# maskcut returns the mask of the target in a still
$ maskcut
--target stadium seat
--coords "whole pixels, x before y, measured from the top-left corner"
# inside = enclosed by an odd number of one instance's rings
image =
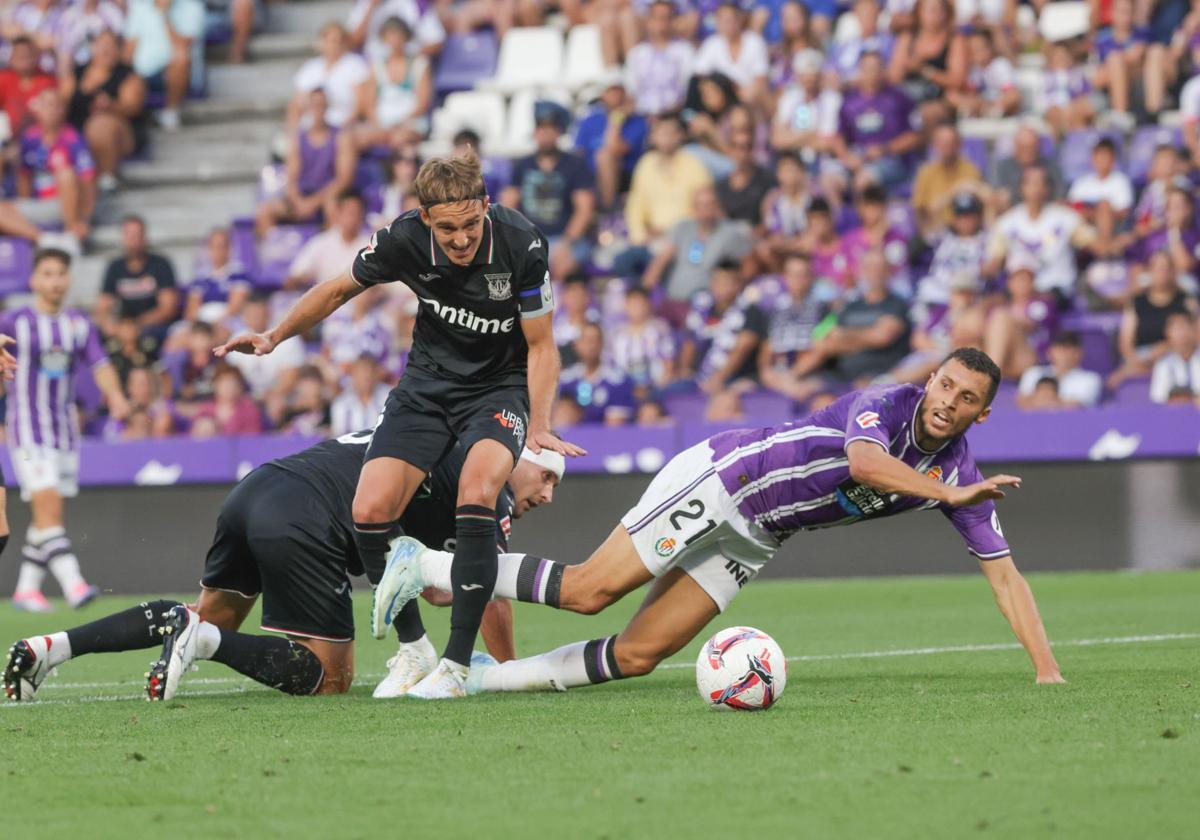
[[[1130,406],[1150,405],[1149,378],[1137,378],[1125,381],[1118,386],[1113,393],[1113,402],[1119,405]]]
[[[539,92],[532,90],[522,90],[513,95],[509,104],[505,140],[502,149],[495,149],[496,153],[516,158],[533,152],[534,146],[533,132],[535,127],[534,118],[534,106],[536,101],[545,99],[557,102],[570,110],[573,105],[572,97],[566,91],[556,90],[544,90]],[[563,148],[569,148],[569,136],[564,133]]]
[[[498,49],[496,38],[491,32],[477,32],[464,35],[451,35],[445,40],[434,77],[435,93],[439,100],[451,93],[473,89],[478,82],[493,75],[496,68]]]
[[[12,237],[0,237],[0,296],[29,291],[28,281],[32,270],[33,245],[26,240]]]
[[[233,218],[230,228],[231,254],[233,259],[241,264],[252,278],[257,277],[258,260],[254,218],[249,216]]]
[[[1080,312],[1064,315],[1060,327],[1074,331],[1080,335],[1083,354],[1082,367],[1107,376],[1117,366],[1116,345],[1116,336],[1121,318],[1121,312]]]
[[[673,393],[665,394],[662,399],[662,404],[669,416],[682,420],[696,420],[703,417],[708,401],[708,395],[698,392]]]
[[[561,78],[563,84],[573,90],[601,80],[608,71],[602,53],[600,29],[596,24],[580,24],[571,28],[566,39],[563,70]]]
[[[1087,34],[1090,28],[1090,14],[1089,3],[1082,0],[1059,0],[1059,2],[1047,3],[1037,18],[1038,31],[1044,40],[1052,43],[1072,39]]]
[[[1155,149],[1160,145],[1178,147],[1182,145],[1182,133],[1180,129],[1155,126],[1143,126],[1136,131],[1131,139],[1126,157],[1126,173],[1139,187],[1145,183]]]
[[[505,103],[502,95],[494,91],[477,90],[453,93],[448,96],[442,106],[433,115],[431,137],[448,142],[457,131],[468,128],[478,133],[485,150],[504,143],[505,133]]]
[[[1059,149],[1059,163],[1064,181],[1069,184],[1091,171],[1091,156],[1093,145],[1103,137],[1107,137],[1116,143],[1118,160],[1121,154],[1122,142],[1120,133],[1091,129],[1068,132]]]
[[[744,394],[741,399],[743,411],[749,421],[761,425],[766,425],[788,420],[795,415],[795,405],[792,400],[782,395],[770,391],[760,390]]]
[[[519,27],[508,30],[501,44],[495,78],[482,80],[477,87],[512,93],[540,85],[554,84],[559,81],[563,66],[563,38],[559,30],[551,27]]]
[[[988,145],[985,139],[977,137],[963,138],[961,152],[964,158],[974,164],[986,180],[988,170]]]
[[[257,269],[255,284],[258,288],[271,290],[280,288],[287,276],[290,265],[304,243],[320,231],[320,226],[314,224],[280,225],[273,228],[264,236],[257,249]]]

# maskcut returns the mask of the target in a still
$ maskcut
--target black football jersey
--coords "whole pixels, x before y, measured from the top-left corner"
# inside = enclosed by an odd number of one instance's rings
[[[500,384],[525,382],[528,348],[519,321],[553,312],[554,302],[549,272],[547,240],[532,223],[516,211],[492,204],[485,215],[481,240],[474,260],[467,266],[454,265],[438,245],[431,229],[422,222],[417,209],[404,214],[374,234],[369,244],[357,254],[352,270],[354,280],[364,286],[400,281],[410,287],[420,299],[408,368],[415,376],[475,383],[491,380]]]

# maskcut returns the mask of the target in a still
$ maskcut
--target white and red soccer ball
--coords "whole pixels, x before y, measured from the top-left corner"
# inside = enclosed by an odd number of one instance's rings
[[[787,663],[780,647],[769,635],[755,628],[741,626],[722,629],[709,639],[701,649],[696,666],[696,681],[701,698],[711,708],[722,711],[757,711],[769,708],[780,699],[786,685]]]

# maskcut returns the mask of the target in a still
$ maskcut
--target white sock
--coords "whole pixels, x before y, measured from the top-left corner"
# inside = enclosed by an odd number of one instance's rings
[[[219,627],[211,623],[202,621],[199,626],[197,634],[196,653],[196,659],[210,660],[217,650],[221,640]]]
[[[435,650],[431,642],[426,634],[421,636],[420,638],[411,642],[399,642],[401,648],[408,647],[412,647],[419,648],[421,653],[429,655],[435,655]]]
[[[26,534],[26,541],[33,546],[40,546],[48,540],[57,537],[65,535],[65,528],[62,526],[53,526],[46,528],[36,528],[32,525],[28,527]]]
[[[54,575],[65,595],[70,596],[77,587],[86,583],[82,576],[78,560],[72,551],[57,556],[50,560],[48,564],[50,572]]]
[[[486,668],[480,676],[482,690],[492,692],[505,692],[561,690],[602,682],[617,676],[610,673],[606,662],[607,645],[612,646],[615,636],[607,639],[574,643],[540,655],[510,661]],[[592,665],[589,673],[589,659]]]
[[[453,560],[453,553],[433,550],[425,550],[420,556],[421,572],[425,585],[447,592],[452,592],[451,575],[451,568]]]
[[[40,591],[47,572],[46,567],[28,560],[24,560],[21,565],[15,593],[18,594],[36,591]]]
[[[46,659],[51,668],[72,659],[72,654],[69,639],[66,631],[51,634],[46,637],[47,645]]]

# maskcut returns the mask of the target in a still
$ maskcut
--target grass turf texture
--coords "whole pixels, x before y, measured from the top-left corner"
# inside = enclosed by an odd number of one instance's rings
[[[696,641],[651,677],[561,694],[486,696],[451,702],[373,701],[369,694],[394,644],[361,638],[357,648],[359,678],[350,696],[296,699],[278,695],[208,661],[186,679],[175,703],[151,705],[139,699],[95,702],[139,693],[150,651],[88,657],[68,663],[44,684],[39,703],[0,707],[1,789],[23,837],[127,837],[169,827],[173,836],[406,837],[713,837],[752,830],[755,836],[858,837],[1193,837],[1200,758],[1200,638],[1059,647],[1066,686],[1036,686],[1025,653],[1010,649],[792,661],[785,696],[777,707],[762,714],[720,714],[706,710],[696,695],[691,665],[701,644]],[[794,657],[1011,642],[1011,637],[981,577],[755,582],[708,630],[745,622],[765,629]],[[1051,637],[1057,641],[1200,632],[1200,571],[1141,575],[1100,573],[1031,576]],[[591,619],[518,604],[517,643],[524,654],[617,631],[638,602],[633,598]],[[81,613],[33,617],[0,607],[0,630],[6,640],[99,616],[135,600],[111,596]],[[435,640],[443,639],[448,611],[424,608]],[[369,605],[361,596],[356,604],[364,627]]]

